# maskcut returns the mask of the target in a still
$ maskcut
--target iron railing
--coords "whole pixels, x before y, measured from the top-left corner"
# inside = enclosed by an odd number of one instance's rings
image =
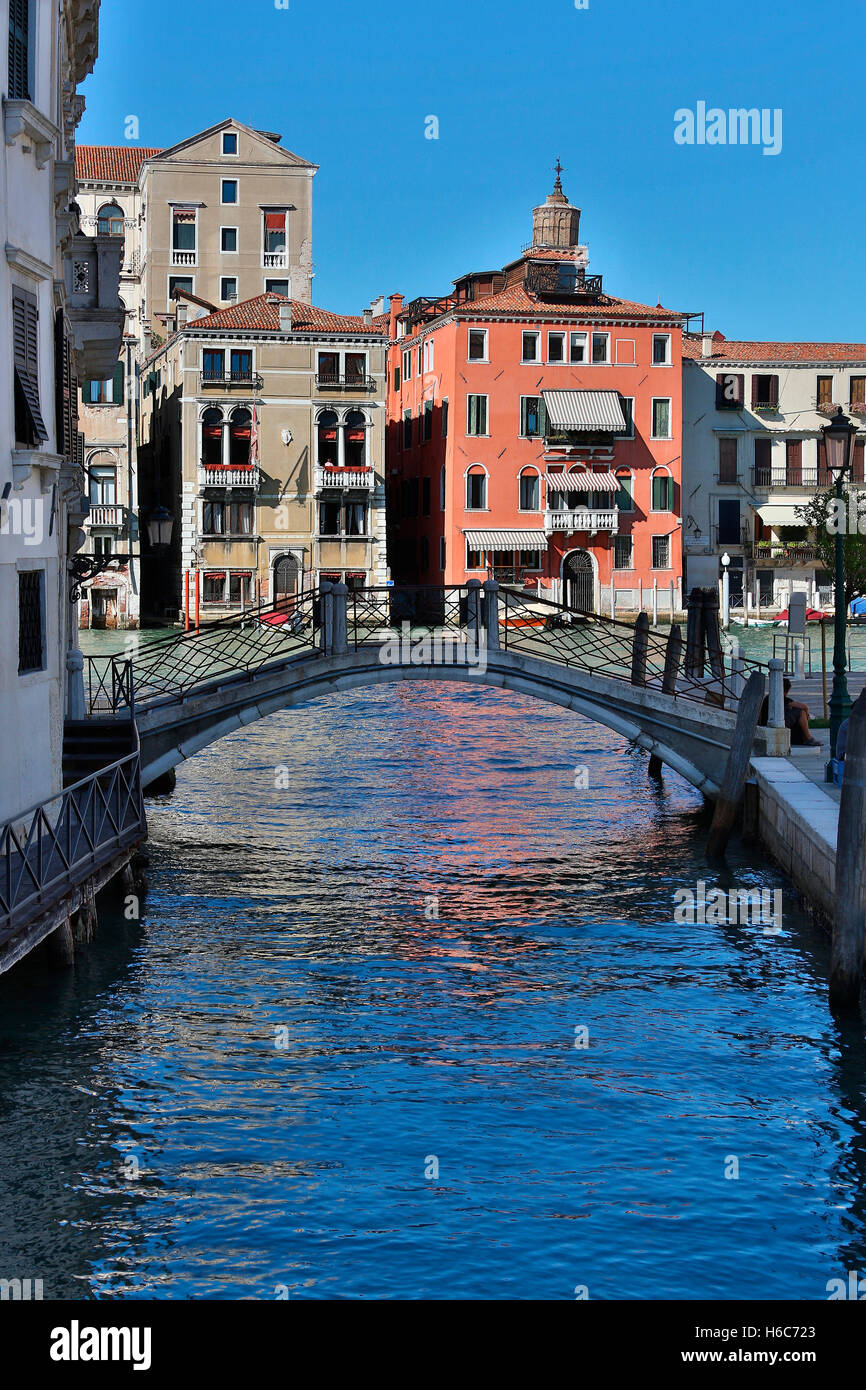
[[[126,848],[146,838],[147,829],[140,774],[140,752],[136,751],[74,784],[0,828],[0,945],[38,916],[57,906],[63,898]]]
[[[368,391],[373,389],[376,383],[374,377],[360,373],[339,374],[318,372],[316,376],[316,385],[318,389],[341,388]]]
[[[213,387],[232,387],[237,386],[259,391],[263,389],[264,382],[262,376],[249,370],[237,370],[228,372],[210,371],[201,373],[200,382],[202,388]]]
[[[89,656],[84,658],[84,680],[87,711],[90,716],[99,716],[123,714],[134,719],[135,705],[132,664],[131,660],[117,657],[95,657]]]

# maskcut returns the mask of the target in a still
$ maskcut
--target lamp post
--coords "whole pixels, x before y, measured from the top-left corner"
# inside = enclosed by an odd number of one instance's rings
[[[172,513],[159,503],[150,513],[147,523],[148,538],[151,551],[160,556],[168,551],[171,541],[174,523],[174,517]]]
[[[730,582],[729,567],[731,560],[730,556],[726,551],[721,558],[721,562],[723,569],[722,592],[722,622],[723,628],[727,630],[730,626]]]
[[[835,558],[835,615],[834,628],[833,685],[829,704],[830,712],[830,746],[831,760],[835,755],[839,727],[850,714],[851,705],[846,676],[847,661],[846,650],[847,606],[845,596],[844,536],[841,518],[844,514],[844,507],[837,507],[836,528],[834,540]],[[827,465],[835,480],[835,496],[838,502],[843,502],[843,483],[853,461],[854,441],[857,427],[847,418],[839,407],[831,422],[822,429],[825,445]],[[832,780],[832,771],[828,763],[827,777]]]

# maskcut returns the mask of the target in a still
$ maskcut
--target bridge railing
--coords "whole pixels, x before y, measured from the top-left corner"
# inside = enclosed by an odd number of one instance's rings
[[[80,781],[0,827],[0,945],[23,926],[51,908],[124,849],[146,837],[147,829],[140,777],[140,754],[138,750]]]
[[[139,701],[167,695],[182,698],[194,687],[228,677],[255,674],[268,665],[315,649],[321,626],[321,596],[318,589],[282,600],[276,604],[260,605],[235,616],[203,624],[199,630],[152,642],[140,648],[133,661],[134,694]]]
[[[121,714],[134,717],[135,704],[132,661],[127,658],[86,656],[84,660],[84,679],[86,707],[91,716],[105,716]]]
[[[407,626],[413,633],[441,632],[465,638],[469,622],[469,601],[470,587],[466,585],[436,586],[402,585],[398,587],[382,586],[349,591],[347,598],[347,634],[349,651],[380,640]]]

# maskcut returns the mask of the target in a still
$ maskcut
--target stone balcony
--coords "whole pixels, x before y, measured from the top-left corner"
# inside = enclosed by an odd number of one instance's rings
[[[616,508],[608,509],[580,508],[573,510],[548,510],[545,514],[544,530],[547,536],[562,533],[570,533],[585,532],[591,534],[602,532],[618,534],[618,512]]]
[[[372,491],[375,486],[375,476],[373,468],[361,469],[342,468],[336,467],[317,467],[315,471],[314,484],[316,492],[326,489],[346,489]]]
[[[90,527],[101,527],[122,529],[124,525],[124,507],[119,504],[106,504],[92,503],[88,517],[88,523]]]
[[[125,322],[126,312],[119,299],[118,290],[123,243],[120,238],[106,236],[88,237],[78,233],[72,240],[71,253],[65,263],[68,318],[79,363],[79,375],[86,378],[106,379],[112,376],[119,357]]]
[[[255,465],[241,465],[237,466],[225,465],[209,466],[202,463],[201,468],[204,485],[208,487],[234,487],[258,490],[261,479],[260,469]]]

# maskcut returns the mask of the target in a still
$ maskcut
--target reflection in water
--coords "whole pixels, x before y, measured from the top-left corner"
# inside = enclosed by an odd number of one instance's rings
[[[104,914],[102,935],[71,977],[46,977],[29,965],[0,983],[0,1182],[4,1194],[0,1277],[43,1277],[47,1296],[264,1297],[301,1296],[570,1297],[580,1283],[596,1298],[823,1298],[828,1278],[865,1266],[863,1030],[838,1031],[825,1008],[828,944],[800,913],[794,893],[769,865],[735,847],[729,872],[710,873],[701,855],[705,829],[699,797],[670,773],[660,787],[647,781],[646,758],[583,719],[507,693],[408,682],[278,715],[207,750],[181,770],[175,795],[149,804],[152,888],[140,926]],[[783,936],[766,938],[759,927],[674,924],[673,892],[698,882],[785,888]],[[574,790],[576,766],[589,768],[590,790]],[[727,1156],[738,1157],[739,1179],[725,1180]]]

